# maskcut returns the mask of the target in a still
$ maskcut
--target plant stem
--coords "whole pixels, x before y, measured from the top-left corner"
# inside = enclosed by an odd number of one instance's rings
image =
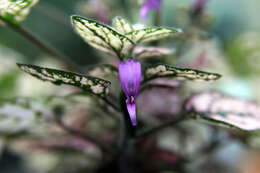
[[[80,71],[78,67],[73,63],[70,61],[68,57],[67,57],[62,53],[58,50],[49,45],[48,43],[41,39],[37,36],[33,34],[24,28],[18,25],[16,25],[6,20],[2,17],[0,15],[0,20],[1,20],[10,28],[21,35],[35,45],[44,52],[56,59],[60,62],[68,69],[74,71]]]
[[[149,89],[156,88],[171,89],[175,89],[176,87],[164,84],[147,84],[143,86],[142,86],[139,91],[139,95],[140,94]]]
[[[119,112],[121,112],[120,108],[118,107],[105,97],[100,97],[101,99],[115,110]]]
[[[168,127],[176,124],[181,122],[186,119],[186,116],[183,116],[182,114],[177,117],[179,118],[176,118],[170,121],[158,126],[154,128],[148,129],[150,130],[144,130],[146,131],[142,132],[136,136],[137,141],[138,140],[150,135],[154,134]]]

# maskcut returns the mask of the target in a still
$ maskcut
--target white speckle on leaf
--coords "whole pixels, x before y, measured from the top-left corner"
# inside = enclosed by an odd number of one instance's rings
[[[75,79],[76,81],[80,81],[80,77],[78,76],[76,76]]]
[[[166,67],[164,65],[160,65],[155,68],[151,68],[146,71],[146,74],[149,76],[156,75],[157,73],[159,76],[162,72],[166,72]]]
[[[100,94],[104,92],[104,87],[99,84],[97,85],[91,86],[91,91],[92,89],[93,93],[98,94]]]
[[[72,79],[63,77],[64,78],[61,78],[62,81],[66,83],[71,83],[72,81]]]
[[[83,76],[80,82],[82,85],[86,85],[88,81],[88,79],[84,77]]]
[[[90,80],[88,80],[87,84],[91,86],[93,85],[93,82]]]

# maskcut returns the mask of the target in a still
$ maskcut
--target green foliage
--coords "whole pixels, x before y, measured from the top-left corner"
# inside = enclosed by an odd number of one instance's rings
[[[101,96],[105,96],[108,92],[108,87],[112,84],[108,81],[101,79],[89,76],[82,75],[70,72],[63,71],[54,69],[45,68],[37,66],[31,65],[22,64],[18,64],[19,68],[24,71],[39,79],[46,81],[49,81],[53,83],[58,85],[61,84],[65,84],[75,86],[93,94]]]
[[[4,19],[12,23],[13,24],[18,24],[24,20],[29,13],[31,8],[38,3],[39,0],[1,0],[0,3],[0,16]]]
[[[146,68],[144,74],[144,80],[147,81],[155,78],[162,77],[169,77],[173,78],[177,80],[182,80],[201,81],[213,81],[218,79],[222,76],[220,75],[215,73],[211,73],[197,70],[186,68],[179,68],[163,64],[156,64],[158,65],[153,65],[149,67]]]
[[[17,82],[17,78],[19,74],[18,75],[17,71],[13,71],[15,72],[8,73],[1,76],[0,81],[0,85],[1,97],[5,97],[9,96],[15,91]]]
[[[227,50],[228,58],[227,58],[229,61],[231,66],[235,72],[241,76],[252,76],[260,73],[259,67],[260,67],[259,53],[260,47],[260,34],[259,34],[255,32],[251,32],[240,35],[239,37],[232,41],[227,44]]]

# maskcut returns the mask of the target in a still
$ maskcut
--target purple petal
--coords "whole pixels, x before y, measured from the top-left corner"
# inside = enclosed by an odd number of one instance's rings
[[[160,10],[161,4],[160,0],[147,0],[141,8],[140,11],[140,15],[142,20],[146,20],[147,12],[148,14],[149,10],[154,9],[152,10],[158,11]]]
[[[137,125],[136,114],[136,105],[135,101],[131,102],[130,99],[131,98],[127,99],[127,105],[126,103],[127,107],[127,108],[131,121],[132,125],[135,126]]]
[[[140,16],[143,21],[147,20],[146,19],[147,14],[150,9],[150,8],[144,5],[144,7],[143,5],[141,9],[140,10]]]
[[[119,65],[119,75],[122,88],[124,92],[127,97],[134,96],[134,98],[137,94],[140,86],[141,78],[141,65],[139,61],[135,61],[131,59],[128,59],[125,63],[123,62],[122,61]]]
[[[160,0],[147,0],[146,5],[147,3],[147,7],[148,6],[152,9],[159,10],[160,8],[161,3]]]

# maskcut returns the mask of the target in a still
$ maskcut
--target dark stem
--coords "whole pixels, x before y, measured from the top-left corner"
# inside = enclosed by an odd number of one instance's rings
[[[101,99],[115,110],[119,112],[121,112],[120,108],[116,105],[110,101],[110,100],[105,97],[98,97]]]
[[[119,133],[118,143],[119,147],[118,154],[120,155],[124,153],[124,150],[129,150],[127,149],[128,147],[130,142],[135,139],[135,134],[136,136],[135,130],[136,132],[136,127],[132,126],[131,122],[126,106],[126,97],[123,92],[122,90],[120,93],[120,99],[119,99],[121,111],[123,113],[123,117],[121,120],[119,125],[120,125],[118,133]]]
[[[144,85],[140,88],[139,93],[140,94],[145,91],[153,88],[158,88],[171,89],[175,89],[176,87],[165,84],[146,84]]]
[[[170,126],[175,125],[181,122],[186,119],[186,116],[182,114],[180,115],[176,118],[170,121],[156,127],[152,128],[148,130],[146,130],[142,132],[136,136],[136,139],[139,140],[147,136],[152,135]]]
[[[78,67],[73,63],[70,61],[68,57],[67,57],[62,53],[58,50],[49,45],[48,43],[41,39],[37,36],[33,34],[24,28],[18,25],[16,25],[6,20],[2,17],[0,15],[0,20],[1,20],[10,28],[21,35],[28,40],[38,47],[40,49],[52,57],[56,59],[60,62],[68,69],[74,71],[80,71]]]

